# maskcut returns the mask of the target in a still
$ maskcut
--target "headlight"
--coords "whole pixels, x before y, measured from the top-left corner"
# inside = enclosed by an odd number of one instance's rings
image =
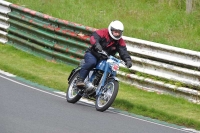
[[[113,63],[112,65],[111,63],[111,67],[113,71],[115,71],[119,70],[119,65],[117,63]]]

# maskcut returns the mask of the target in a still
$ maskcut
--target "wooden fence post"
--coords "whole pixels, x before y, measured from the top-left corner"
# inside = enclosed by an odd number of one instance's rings
[[[193,9],[192,6],[193,8],[192,4],[193,6],[193,0],[186,0],[186,13],[191,13]]]

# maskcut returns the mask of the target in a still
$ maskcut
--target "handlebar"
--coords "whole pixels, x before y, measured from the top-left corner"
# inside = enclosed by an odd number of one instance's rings
[[[108,57],[109,59],[109,56],[106,51],[102,50],[103,51],[99,51],[97,52],[103,55]],[[127,67],[125,62],[124,61],[119,59],[121,64]]]
[[[126,65],[126,63],[122,60],[120,60],[120,63],[124,65],[125,67]]]
[[[98,53],[108,56],[107,51],[106,53],[103,49],[102,51],[98,51]]]

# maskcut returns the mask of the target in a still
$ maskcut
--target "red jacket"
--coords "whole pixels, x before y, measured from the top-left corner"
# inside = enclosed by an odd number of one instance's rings
[[[112,39],[109,34],[108,29],[100,29],[102,30],[98,30],[94,32],[93,32],[90,38],[90,42],[92,46],[89,48],[91,52],[95,55],[94,56],[98,57],[97,53],[94,48],[94,44],[95,46],[96,42],[99,42],[102,47],[102,49],[108,53],[109,55],[113,55],[113,56],[118,52],[122,60],[126,62],[127,60],[131,60],[131,59],[127,50],[125,41],[121,38],[122,39],[116,40]]]

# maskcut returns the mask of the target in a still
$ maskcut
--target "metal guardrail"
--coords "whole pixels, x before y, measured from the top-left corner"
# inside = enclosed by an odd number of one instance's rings
[[[8,19],[7,14],[12,11],[11,10],[9,7],[10,3],[5,1],[1,1],[3,2],[0,2],[0,42],[2,43],[6,43],[8,40],[6,36],[7,34],[6,30],[8,29],[9,25],[8,21],[7,23]]]
[[[200,52],[193,51],[174,47],[152,42],[123,36],[123,37],[127,44],[127,48],[131,56],[134,65],[130,68],[131,73],[119,72],[118,73],[119,78],[124,82],[134,85],[146,90],[156,91],[162,93],[169,93],[178,96],[183,96],[191,100],[198,100],[200,87]],[[3,3],[6,1],[0,1],[0,5],[6,6],[0,9],[6,10],[10,7],[12,11],[6,13],[9,18],[5,22],[10,24],[9,28],[7,28],[8,34],[5,36],[8,37],[8,44],[12,45],[20,49],[48,59],[70,64],[78,64],[83,56],[85,49],[90,45],[89,41],[89,37],[92,31],[97,29],[55,18],[14,4],[7,5]],[[142,73],[142,76],[138,76],[138,73]]]
[[[128,49],[132,56],[132,60],[134,64],[131,69],[134,73],[138,72],[148,74],[147,78],[140,77],[134,74],[128,74],[120,72],[119,73],[122,77],[121,79],[129,83],[145,89],[162,92],[167,92],[174,95],[180,95],[185,97],[191,100],[197,101],[198,99],[200,87],[200,52],[193,51],[185,49],[178,48],[157,43],[147,41],[128,37],[123,37],[126,41]],[[153,78],[148,78],[150,74],[159,78],[156,79],[162,78],[164,80],[156,80]],[[171,84],[165,81],[172,81],[176,84]],[[124,76],[129,77],[124,80]],[[180,87],[180,85],[183,86],[184,87]]]
[[[89,34],[96,29],[88,27],[82,25],[59,19],[22,7],[12,4],[10,6],[13,12],[8,13],[10,26],[8,30],[9,32],[8,36],[9,40],[8,43],[12,45],[21,49],[43,57],[48,59],[62,62],[70,64],[78,64],[83,56],[85,50],[89,45]]]

